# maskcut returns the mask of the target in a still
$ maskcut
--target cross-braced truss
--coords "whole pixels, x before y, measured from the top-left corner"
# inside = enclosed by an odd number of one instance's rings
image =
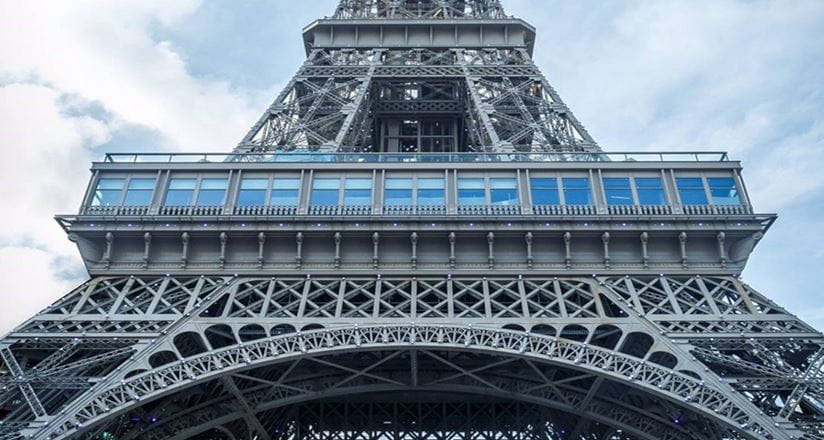
[[[493,19],[506,18],[499,0],[341,0],[334,16],[339,19],[401,18],[406,19],[453,19],[462,18],[485,19]]]
[[[43,439],[118,432],[117,437],[140,434],[137,438],[192,438],[235,429],[237,423],[255,433],[292,426],[287,413],[302,405],[352,394],[385,395],[398,391],[442,392],[447,389],[468,395],[487,395],[508,401],[536,402],[551,411],[581,415],[543,418],[540,422],[580,437],[594,434],[602,438],[787,438],[789,432],[821,439],[824,338],[734,277],[669,277],[575,278],[547,277],[297,278],[173,277],[94,278],[10,334],[1,345],[4,370],[2,407],[5,431],[9,437],[30,432]],[[232,409],[216,419],[208,414],[223,406]],[[703,330],[709,322],[719,328],[710,336]],[[683,437],[662,437],[676,427]]]
[[[309,150],[352,152],[387,152],[385,119],[432,117],[458,121],[456,141],[449,151],[522,151],[526,152],[569,151],[597,151],[598,147],[532,62],[524,49],[455,49],[437,50],[420,48],[398,50],[314,49],[297,75],[240,144],[237,150],[247,152]],[[416,144],[413,150],[401,149],[394,152],[421,151],[424,146]]]

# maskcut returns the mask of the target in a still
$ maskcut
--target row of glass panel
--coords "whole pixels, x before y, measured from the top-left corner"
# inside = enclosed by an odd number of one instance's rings
[[[373,204],[373,182],[371,178],[353,177],[315,177],[311,185],[309,203],[313,206],[366,206]],[[300,199],[300,179],[294,177],[242,178],[236,201],[237,206],[297,206]],[[585,177],[537,177],[528,179],[532,205],[593,205],[594,201],[590,179]],[[384,206],[446,206],[445,182],[443,178],[416,177],[412,178],[386,178],[384,185]],[[171,178],[161,204],[167,206],[220,206],[226,204],[229,178]],[[670,203],[662,179],[658,177],[606,177],[602,180],[607,205],[666,205]],[[681,205],[740,205],[739,192],[732,177],[678,177],[676,183]],[[520,205],[520,195],[516,178],[469,178],[458,178],[457,199],[459,205]],[[101,178],[98,183],[91,206],[149,206],[153,201],[156,182],[154,178]]]

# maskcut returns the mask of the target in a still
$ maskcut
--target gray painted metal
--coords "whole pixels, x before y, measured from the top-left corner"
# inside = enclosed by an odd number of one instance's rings
[[[600,150],[529,60],[534,29],[507,16],[496,0],[342,0],[334,16],[306,27],[309,60],[236,151],[261,153],[200,162],[162,155],[158,160],[96,163],[81,213],[57,218],[85,259],[92,278],[12,331],[0,341],[0,439],[394,439],[589,439],[610,440],[637,439],[824,439],[824,336],[741,281],[737,274],[776,216],[756,213],[747,197],[737,161],[699,158],[642,162],[584,153]],[[307,156],[292,163],[279,161],[272,151],[303,150],[349,153],[381,150],[372,132],[384,117],[452,116],[461,113],[460,146],[468,151],[497,153],[490,156],[388,154]],[[533,173],[576,173],[592,177],[596,202],[589,207],[533,206],[525,186]],[[273,172],[302,176],[302,197],[296,207],[237,207],[233,202],[241,176]],[[446,206],[432,208],[383,206],[382,179],[393,173],[440,175],[448,182]],[[374,202],[366,207],[313,207],[306,198],[312,175],[372,175]],[[457,205],[456,176],[465,173],[516,175],[523,199],[519,207]],[[659,207],[609,207],[599,181],[609,174],[663,176],[670,205]],[[160,198],[171,175],[230,175],[226,204],[212,207],[167,207]],[[742,198],[741,206],[682,206],[673,179],[681,173],[735,178]],[[155,200],[147,207],[94,207],[90,199],[100,177],[157,176]],[[381,100],[403,84],[435,95],[458,90],[450,99]],[[573,153],[528,156],[514,151]]]

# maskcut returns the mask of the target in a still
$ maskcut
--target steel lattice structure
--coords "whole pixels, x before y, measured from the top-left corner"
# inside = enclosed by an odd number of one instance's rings
[[[97,163],[80,213],[57,218],[79,250],[92,278],[0,339],[0,440],[36,439],[436,440],[824,439],[824,336],[742,281],[738,275],[776,216],[755,213],[744,188],[739,165],[720,153],[603,154],[531,61],[534,28],[505,14],[497,0],[342,0],[333,16],[306,27],[307,62],[232,155],[112,155]]]

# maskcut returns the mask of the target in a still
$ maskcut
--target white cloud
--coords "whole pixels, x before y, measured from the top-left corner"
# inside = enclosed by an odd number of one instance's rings
[[[537,15],[531,0],[509,0],[509,12],[525,17],[538,28],[536,60],[564,99],[604,149],[658,150],[705,149],[729,151],[734,159],[742,160],[748,188],[758,211],[786,213],[757,250],[746,277],[775,300],[787,303],[821,329],[824,323],[820,312],[813,312],[819,300],[808,292],[818,284],[816,274],[824,262],[823,254],[812,250],[824,248],[824,234],[818,232],[824,199],[824,184],[819,169],[824,160],[824,94],[819,87],[824,69],[824,41],[819,36],[824,25],[824,1],[806,0],[787,2],[714,0],[625,1],[619,2],[549,0],[545,8],[553,13]]]
[[[64,113],[60,103],[61,93],[47,86],[24,84],[14,84],[0,88],[0,113],[2,120],[0,127],[0,143],[3,147],[4,160],[0,174],[0,185],[4,207],[0,232],[0,243],[18,245],[35,242],[63,255],[72,250],[62,231],[52,218],[54,214],[76,212],[89,174],[85,163],[93,159],[87,146],[105,142],[110,136],[109,127],[102,121],[86,116],[71,116]],[[1,271],[14,271],[14,266],[0,266]]]
[[[23,323],[27,319],[58,299],[77,284],[71,281],[54,278],[55,269],[53,255],[48,251],[18,246],[0,247],[0,274],[3,278],[3,289],[0,295],[3,299],[4,306],[0,308],[0,335]]]
[[[18,78],[36,77],[64,93],[76,94],[87,100],[97,102],[119,119],[127,123],[142,125],[156,131],[169,141],[167,148],[206,151],[224,151],[232,148],[258,115],[259,108],[251,104],[251,95],[232,89],[229,84],[220,81],[193,78],[187,71],[185,61],[168,42],[153,40],[154,26],[171,26],[195,10],[200,2],[194,0],[166,1],[123,0],[115,2],[84,0],[67,2],[2,0],[0,4],[0,57],[5,74]]]
[[[0,314],[0,334],[66,292],[68,286],[78,282],[67,274],[82,273],[76,251],[52,218],[54,214],[76,212],[89,176],[88,163],[103,154],[94,149],[109,140],[123,127],[138,127],[156,134],[161,144],[146,146],[146,150],[228,151],[236,144],[272,96],[252,94],[218,80],[193,77],[187,70],[185,60],[170,43],[154,39],[154,30],[175,25],[197,9],[200,1],[120,0],[116,2],[85,0],[66,2],[0,0],[0,137],[0,145],[4,158],[0,167],[0,195],[4,212],[0,222],[0,276],[5,282],[0,298],[12,306]],[[83,107],[101,109],[88,112]]]

